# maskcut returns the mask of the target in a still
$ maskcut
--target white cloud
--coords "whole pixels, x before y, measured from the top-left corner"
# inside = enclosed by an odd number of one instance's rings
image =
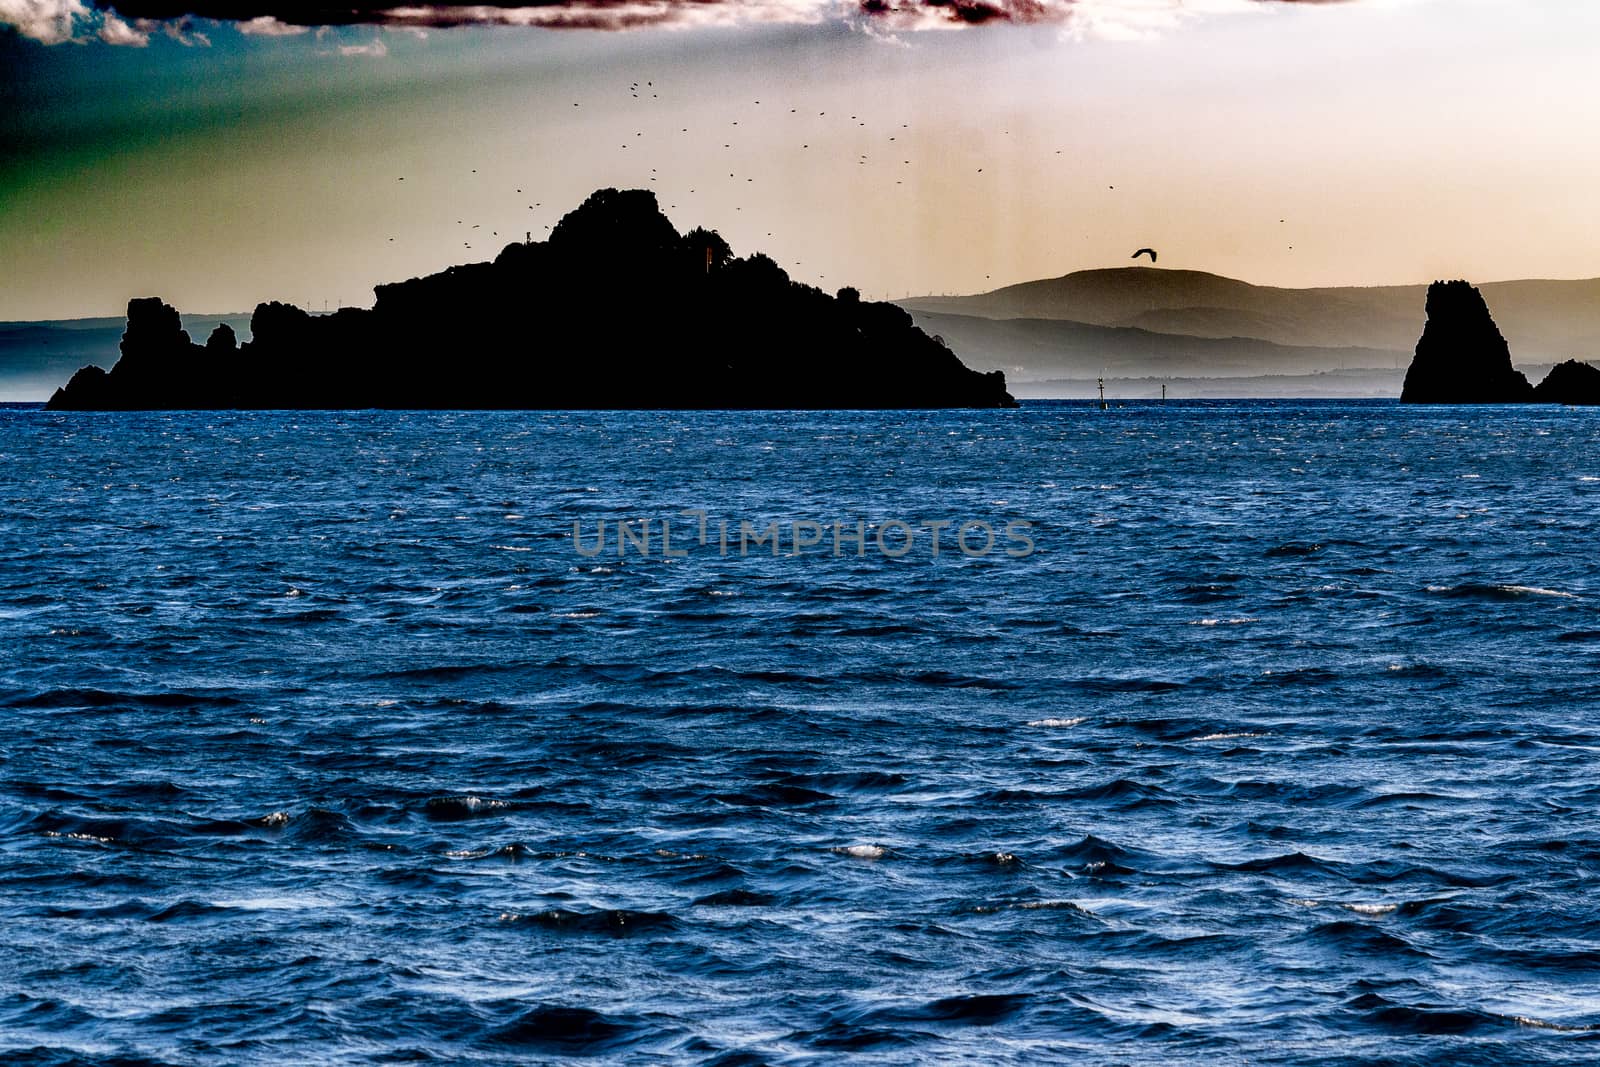
[[[1068,36],[1078,39],[1122,40],[1128,41],[1153,39],[1177,28],[1186,20],[1206,15],[1239,13],[1245,11],[1262,11],[1268,6],[1257,0],[1076,0],[1067,25]]]
[[[152,34],[159,32],[186,46],[208,47],[211,43],[207,34],[193,29],[194,19],[190,16],[161,20],[138,18],[127,20],[113,10],[99,10],[82,0],[0,0],[0,29],[10,26],[23,36],[47,45],[84,41],[95,38],[109,45],[140,48],[148,46]]]
[[[104,13],[97,36],[107,44],[136,47],[146,47],[149,42],[149,32],[137,29],[122,20],[114,12],[108,11]]]
[[[380,57],[388,55],[388,49],[381,38],[375,38],[371,42],[361,45],[343,45],[338,48],[338,54],[342,56],[363,56]]]
[[[16,28],[20,34],[47,44],[55,44],[75,39],[76,23],[90,19],[90,8],[80,0],[0,0],[0,26],[8,25]]]
[[[288,25],[270,16],[261,16],[239,22],[236,27],[240,33],[249,36],[268,36],[272,37],[300,35],[308,32],[308,28],[303,26]]]
[[[193,29],[193,20],[188,17],[163,23],[141,20],[137,27],[142,30],[152,30],[159,28],[170,38],[187,47],[210,47],[211,43],[207,34]]]
[[[881,35],[998,23],[1057,24],[1071,38],[1142,39],[1170,32],[1189,19],[1214,14],[1269,10],[1293,4],[1336,3],[1341,0],[552,0],[532,6],[442,3],[391,4],[390,0],[355,0],[340,14],[350,22],[423,33],[429,28],[480,25],[619,30],[651,26],[690,27],[765,24],[846,24]],[[91,32],[110,44],[143,46],[158,28],[185,45],[207,45],[210,39],[192,28],[196,15],[128,22],[108,9],[103,14],[82,0],[0,0],[0,26],[11,25],[24,35],[48,44],[81,39],[80,32]],[[241,34],[252,36],[289,36],[307,33],[308,27],[287,23],[271,15],[256,15],[233,23]],[[337,48],[345,56],[386,56],[387,48],[380,40]],[[225,20],[232,7],[213,0],[195,0],[195,6],[206,18]],[[171,7],[148,0],[122,0],[136,15],[141,7],[164,15]],[[288,18],[304,17],[304,6],[285,3],[282,9]],[[329,27],[317,27],[316,34],[320,41]],[[1361,0],[1369,4],[1398,0]]]

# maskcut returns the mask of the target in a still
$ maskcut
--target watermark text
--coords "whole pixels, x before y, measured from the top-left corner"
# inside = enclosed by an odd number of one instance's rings
[[[917,554],[935,558],[945,555],[1021,559],[1034,554],[1033,523],[1023,519],[995,520],[968,518],[850,520],[713,518],[703,509],[688,509],[671,516],[640,516],[573,520],[571,531],[572,549],[583,558],[685,558],[692,552],[713,551],[723,557],[828,555],[836,558],[877,556],[893,560]]]

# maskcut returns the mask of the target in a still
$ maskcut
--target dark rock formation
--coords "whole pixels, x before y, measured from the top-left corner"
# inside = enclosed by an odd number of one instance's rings
[[[1480,291],[1464,281],[1434,282],[1427,294],[1427,321],[1404,382],[1402,402],[1421,403],[1488,404],[1539,402],[1575,405],[1600,405],[1600,369],[1572,359],[1555,366],[1537,387],[1530,386],[1525,376],[1512,367],[1508,345],[1493,321]]]
[[[1554,367],[1532,392],[1534,401],[1572,405],[1600,405],[1600,370],[1590,364],[1574,360],[1568,360]]]
[[[205,347],[192,344],[171,307],[154,298],[131,301],[121,359],[110,373],[86,367],[50,400],[50,408],[878,408],[1014,406],[1001,373],[979,374],[915,326],[907,312],[892,304],[862,301],[852,289],[835,296],[796,282],[764,254],[736,258],[719,235],[703,229],[679,235],[648,191],[599,190],[559,222],[546,242],[508,245],[496,259],[376,288],[376,306],[317,316],[279,302],[259,305],[251,320],[252,339],[237,350],[220,326]]]
[[[1494,322],[1480,292],[1464,280],[1431,284],[1426,299],[1427,321],[1405,378],[1401,400],[1410,403],[1494,404],[1527,402],[1533,399],[1533,390],[1525,377],[1513,368],[1508,345]]]
[[[237,338],[232,328],[226,322],[217,325],[207,340],[206,347],[208,354],[219,355],[234,352],[237,348]]]
[[[203,386],[208,366],[205,349],[192,344],[176,309],[157,298],[142,298],[129,301],[126,329],[120,344],[121,357],[109,373],[92,366],[79,370],[64,389],[58,389],[48,405],[53,408],[140,408],[189,406],[186,401],[207,391]]]

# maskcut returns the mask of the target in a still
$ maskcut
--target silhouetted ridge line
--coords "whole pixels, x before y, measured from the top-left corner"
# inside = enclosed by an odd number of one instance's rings
[[[507,245],[494,261],[456,266],[426,277],[377,286],[375,307],[318,316],[279,302],[258,304],[251,319],[252,340],[238,347],[232,329],[218,327],[204,347],[192,343],[175,310],[156,297],[130,300],[120,359],[110,372],[85,366],[48,403],[57,410],[247,408],[588,409],[619,408],[926,408],[1015,406],[1000,372],[974,372],[894,304],[861,301],[853,288],[832,295],[794,281],[765,254],[739,258],[713,230],[676,231],[649,191],[603,189],[561,219],[545,242]]]
[[[1526,377],[1513,367],[1508,344],[1495,323],[1480,291],[1465,280],[1436,281],[1428,289],[1426,304],[1427,319],[1404,381],[1401,400],[1410,403],[1459,404],[1493,404],[1543,402],[1574,404],[1600,404],[1600,370],[1572,359],[1554,367],[1537,388],[1530,385]]]

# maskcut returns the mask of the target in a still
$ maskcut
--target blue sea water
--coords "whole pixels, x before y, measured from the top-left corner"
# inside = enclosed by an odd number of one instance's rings
[[[1021,411],[925,413],[0,413],[0,1058],[9,1063],[775,1063],[1578,1064],[1600,1057],[1600,412],[1268,402],[1025,406]],[[780,540],[738,550],[739,523]]]

